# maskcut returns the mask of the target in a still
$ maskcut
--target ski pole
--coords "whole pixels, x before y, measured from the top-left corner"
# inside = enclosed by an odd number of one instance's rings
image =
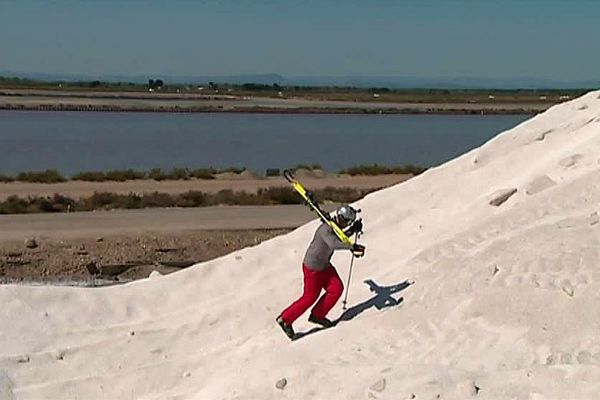
[[[353,264],[355,257],[354,253],[352,253],[352,257],[351,259],[348,277],[346,288],[346,293],[343,302],[342,301],[343,306],[343,310],[344,312],[347,308],[346,307],[349,291],[353,266]],[[359,236],[359,232],[356,232],[355,238],[355,244],[358,240]]]

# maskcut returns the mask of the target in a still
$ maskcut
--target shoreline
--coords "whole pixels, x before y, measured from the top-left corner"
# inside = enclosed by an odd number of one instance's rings
[[[145,107],[105,105],[57,104],[0,104],[0,110],[7,111],[73,112],[99,112],[122,113],[227,113],[270,114],[321,114],[386,115],[394,114],[403,115],[535,115],[546,110],[545,106],[538,105],[520,108],[492,106],[472,107],[467,108],[467,104],[453,104],[456,108],[441,104],[437,107],[422,107],[417,104],[403,108],[370,108],[350,107],[346,108],[334,107],[262,107],[258,106],[240,107],[209,106],[199,107],[162,106],[154,107]]]
[[[499,99],[476,96],[443,97],[410,95],[375,98],[369,97],[365,93],[352,97],[339,96],[330,99],[331,94],[314,94],[310,96],[273,97],[257,96],[252,94],[184,93],[158,93],[109,91],[105,92],[36,90],[0,88],[0,110],[19,111],[127,112],[180,113],[251,113],[274,114],[427,114],[470,115],[537,114],[560,102],[558,99],[546,100],[514,97]]]

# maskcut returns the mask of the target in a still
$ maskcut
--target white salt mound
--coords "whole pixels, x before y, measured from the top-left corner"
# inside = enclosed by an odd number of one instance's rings
[[[358,202],[365,224],[366,257],[355,261],[347,314],[337,326],[290,342],[274,322],[276,315],[302,292],[300,260],[318,222],[314,221],[286,235],[168,276],[107,288],[28,287],[9,285],[0,287],[0,393],[4,398],[24,400],[55,399],[363,399],[463,399],[471,396],[483,399],[597,399],[600,385],[600,223],[592,223],[600,208],[600,92],[594,92],[555,107],[497,136],[479,148],[403,183],[370,195]],[[499,207],[489,206],[490,194],[502,189],[518,189]],[[345,282],[350,256],[339,252],[333,260]],[[311,330],[305,315],[294,324],[298,333]],[[273,385],[284,376],[288,383],[282,392]],[[527,194],[528,184],[538,182],[535,186],[535,195]],[[334,318],[341,314],[341,303],[330,314]],[[542,176],[550,177],[555,184],[539,181]],[[408,287],[402,283],[410,278],[416,283]],[[29,362],[17,362],[25,354]]]

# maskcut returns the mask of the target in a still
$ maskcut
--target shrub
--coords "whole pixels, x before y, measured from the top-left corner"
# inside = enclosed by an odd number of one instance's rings
[[[166,193],[153,192],[155,193],[144,194],[141,199],[141,208],[154,207],[172,207],[176,205],[176,199]]]
[[[127,169],[125,170],[115,170],[109,171],[105,173],[106,176],[106,180],[122,182],[128,180],[145,179],[147,175],[143,172],[136,171],[131,169]]]
[[[81,181],[98,182],[102,182],[107,180],[107,178],[104,172],[100,171],[91,171],[87,172],[84,172],[78,173],[72,176],[70,180]]]
[[[215,194],[210,195],[208,205],[217,205],[219,204],[232,205],[236,204],[234,194],[232,190],[228,189],[224,189]]]
[[[175,200],[175,205],[179,207],[197,207],[206,205],[206,194],[200,191],[188,191],[188,192],[178,195]]]
[[[266,169],[266,174],[265,174],[267,177],[272,176],[280,176],[281,174],[280,169],[276,168],[268,168],[270,169]]]
[[[26,200],[20,198],[17,196],[13,195],[8,197],[4,202],[0,202],[0,214],[19,214],[26,213],[28,204]]]
[[[29,198],[29,203],[27,207],[27,212],[56,212],[61,210],[55,208],[53,203],[47,198],[41,197]]]
[[[217,193],[209,194],[198,191],[190,191],[176,195],[156,192],[142,195],[131,193],[125,195],[105,192],[96,192],[90,197],[76,200],[57,194],[51,197],[30,197],[23,199],[16,196],[11,196],[5,201],[0,203],[0,214],[11,214],[67,211],[69,208],[74,211],[88,211],[100,209],[134,209],[150,207],[197,207],[219,205],[257,205],[280,204],[303,204],[303,199],[289,187],[268,187],[270,188],[259,189],[257,193],[250,193],[243,191],[222,190]],[[377,189],[359,190],[351,188],[341,188],[327,187],[314,193],[314,197],[320,201],[330,201],[342,203],[352,202]]]
[[[64,182],[67,180],[56,170],[44,170],[46,171],[41,171],[23,172],[18,174],[16,178],[17,181],[27,182],[44,183],[57,183]]]
[[[76,205],[76,201],[70,198],[60,194],[54,194],[54,195],[51,199],[55,209],[60,212],[60,211],[64,212],[70,209],[72,210],[74,209]]]
[[[396,167],[395,173],[402,174],[411,174],[415,175],[415,176],[420,174],[427,170],[427,168],[425,167],[420,166],[411,164],[406,164],[406,165],[398,167]]]
[[[352,188],[336,188],[329,186],[315,192],[315,197],[322,201],[328,201],[342,203],[349,203],[358,200],[363,197],[369,191],[365,190],[359,190]]]
[[[230,172],[234,173],[239,174],[245,171],[247,169],[244,167],[229,167],[227,168],[223,168],[216,171],[216,173],[225,173]]]
[[[188,170],[184,168],[173,168],[169,174],[167,176],[168,179],[175,180],[186,180],[190,179],[190,174]]]
[[[154,168],[148,172],[147,177],[153,179],[157,181],[166,180],[189,180],[191,175],[190,171],[184,168],[173,168],[169,173],[165,173],[159,168]]]
[[[215,175],[216,171],[211,168],[201,168],[190,171],[190,176],[197,179],[215,179],[214,173]]]
[[[410,174],[417,175],[421,173],[426,170],[426,168],[410,164],[407,164],[403,166],[399,166],[389,167],[379,165],[375,163],[371,165],[360,165],[341,170],[339,174],[362,175],[372,175],[395,174]]]
[[[158,181],[160,181],[166,179],[166,175],[163,173],[162,169],[158,168],[154,168],[150,170],[148,174],[148,178]]]
[[[11,182],[13,182],[15,179],[13,177],[1,174],[0,175],[0,182],[6,183]]]
[[[292,188],[286,187],[271,187],[267,188],[258,190],[258,195],[266,199],[266,204],[302,204],[303,200]]]
[[[111,208],[117,201],[118,195],[114,193],[104,192],[94,192],[94,194],[87,198],[81,199],[77,205],[77,210],[85,211],[89,211],[104,208]]]
[[[118,195],[117,200],[117,204],[113,207],[116,208],[133,209],[137,209],[142,208],[142,197],[134,193],[130,193],[127,195]]]
[[[263,198],[258,195],[254,193],[249,193],[245,191],[238,191],[233,193],[232,202],[228,203],[219,203],[219,195],[218,192],[216,198],[217,204],[242,205],[263,205],[267,204]]]

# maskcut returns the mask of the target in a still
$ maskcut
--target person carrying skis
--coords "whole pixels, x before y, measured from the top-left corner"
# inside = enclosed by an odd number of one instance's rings
[[[302,296],[285,309],[276,319],[277,322],[289,338],[293,339],[295,334],[292,326],[293,322],[308,310],[315,302],[308,320],[324,327],[330,327],[334,325],[326,316],[340,298],[343,292],[343,284],[335,268],[330,261],[335,250],[346,249],[352,251],[354,256],[359,257],[363,256],[365,252],[365,247],[356,243],[351,245],[342,242],[327,223],[322,223],[316,231],[312,240],[305,254],[302,267],[304,279],[304,286]],[[349,236],[362,230],[362,220],[356,219],[357,211],[349,205],[343,205],[333,213],[332,220]],[[324,289],[325,293],[319,298],[320,293]]]

